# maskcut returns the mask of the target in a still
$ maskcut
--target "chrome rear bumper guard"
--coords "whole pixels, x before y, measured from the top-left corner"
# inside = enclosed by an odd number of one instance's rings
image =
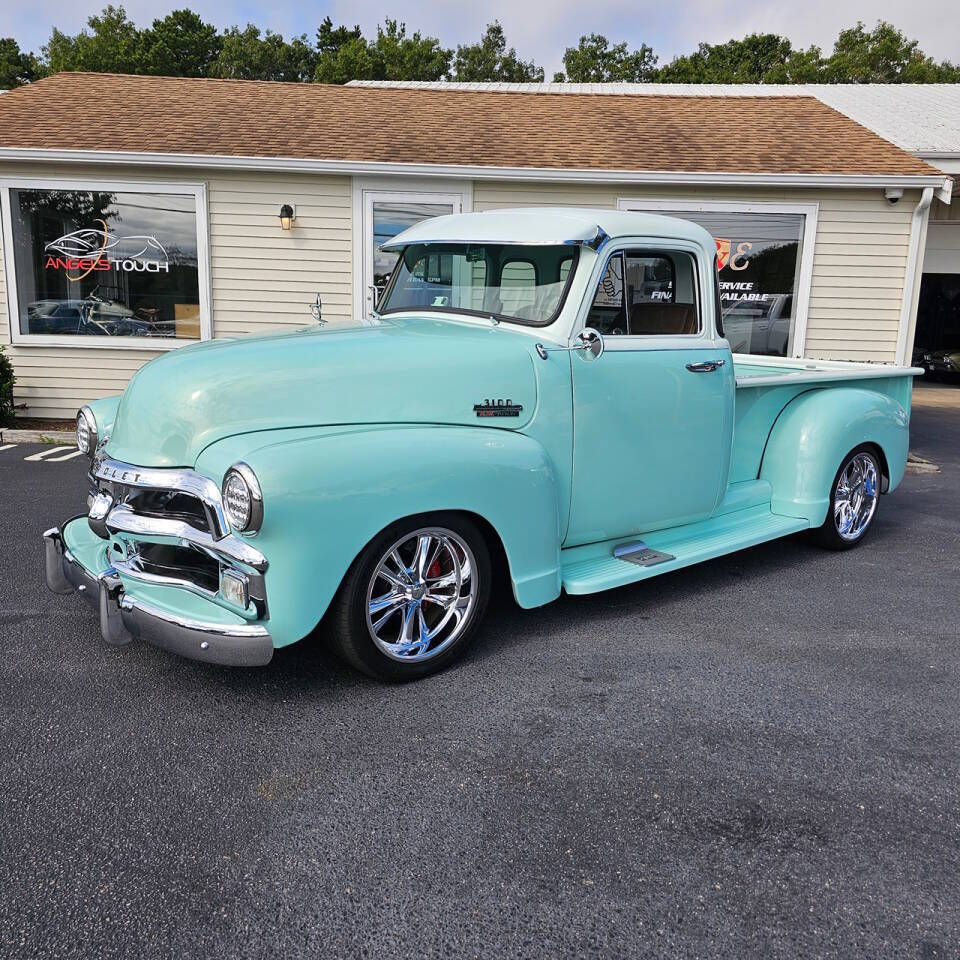
[[[115,571],[108,570],[96,578],[75,560],[65,545],[59,528],[54,527],[44,533],[46,581],[49,589],[58,594],[80,593],[99,613],[101,634],[108,644],[120,646],[139,638],[155,646],[188,658],[217,664],[237,666],[260,666],[269,662],[273,654],[273,641],[265,627],[254,624],[227,625],[187,619],[157,608],[125,593],[122,582]]]

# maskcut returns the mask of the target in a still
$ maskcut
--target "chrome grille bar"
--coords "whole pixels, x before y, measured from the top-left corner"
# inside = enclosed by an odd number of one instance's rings
[[[177,468],[158,468],[140,467],[104,458],[95,460],[91,471],[95,480],[126,487],[180,492],[195,497],[203,506],[212,539],[219,542],[231,533],[223,509],[220,489],[214,481],[192,470]]]

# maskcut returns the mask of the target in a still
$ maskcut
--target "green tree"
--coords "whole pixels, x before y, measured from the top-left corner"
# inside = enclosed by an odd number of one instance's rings
[[[42,68],[33,54],[21,51],[17,42],[14,38],[0,38],[0,90],[4,90],[32,82],[42,76]]]
[[[365,39],[361,36],[347,41],[334,50],[319,56],[314,78],[317,82],[331,84],[344,84],[354,79],[361,80],[381,79],[378,61]]]
[[[287,43],[281,35],[268,30],[263,35],[258,27],[249,24],[243,29],[232,27],[222,33],[220,52],[210,68],[210,76],[234,79],[299,82],[311,79],[316,68],[316,53],[305,34]]]
[[[141,33],[127,17],[123,6],[108,5],[100,14],[89,17],[87,23],[90,30],[82,30],[75,36],[69,36],[54,28],[50,40],[42,49],[50,72],[69,71],[86,71],[112,73],[140,73],[140,55]]]
[[[566,81],[582,83],[601,82],[645,82],[655,78],[657,57],[646,43],[633,52],[629,52],[626,42],[611,46],[606,37],[598,34],[580,36],[578,47],[567,47],[563,57],[565,71],[554,74],[554,82]]]
[[[419,31],[407,36],[405,24],[389,18],[378,28],[376,41],[370,43],[364,39],[359,28],[334,27],[327,17],[318,30],[318,62],[314,78],[320,83],[343,84],[355,79],[376,80],[438,80],[445,76],[449,68],[452,51],[441,47],[436,38],[422,36]]]
[[[448,72],[453,51],[441,47],[437,38],[423,37],[418,31],[407,37],[405,24],[386,18],[383,27],[378,27],[376,41],[374,45],[375,56],[379,63],[383,80],[410,80],[433,81],[443,78]]]
[[[210,75],[211,68],[220,53],[221,41],[216,27],[203,21],[198,15],[187,9],[174,11],[162,19],[154,19],[152,29],[141,31],[138,72],[159,75],[187,77],[201,77]]]
[[[352,41],[363,41],[361,27],[357,24],[352,28],[341,26],[334,28],[331,18],[327,16],[318,28],[316,46],[319,57],[334,56],[345,46]]]
[[[453,62],[452,79],[458,81],[479,82],[486,81],[519,83],[526,82],[543,82],[544,70],[532,61],[522,61],[512,47],[507,49],[504,31],[498,20],[488,25],[480,41],[471,45],[458,45]]]
[[[773,34],[751,34],[741,40],[731,40],[721,44],[701,43],[693,54],[678,57],[659,71],[658,81],[670,83],[763,83],[813,82],[819,79],[822,58],[820,49],[814,46],[805,51],[793,49],[789,39]]]
[[[825,62],[824,79],[832,83],[919,83],[960,81],[960,68],[948,62],[938,63],[920,51],[918,41],[909,39],[891,24],[881,20],[872,31],[867,31],[863,23],[859,21],[855,27],[840,32],[831,56]]]

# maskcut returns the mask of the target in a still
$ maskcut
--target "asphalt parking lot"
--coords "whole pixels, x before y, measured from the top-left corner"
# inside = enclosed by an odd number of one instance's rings
[[[468,660],[443,675],[404,688],[381,685],[339,666],[315,639],[280,652],[266,669],[233,670],[178,660],[144,645],[112,649],[101,643],[94,616],[78,598],[49,595],[43,584],[40,533],[85,506],[84,459],[25,461],[39,446],[0,450],[0,777],[0,956],[129,958],[458,957],[851,957],[960,958],[960,406],[916,405],[913,449],[941,465],[940,475],[908,477],[900,492],[883,500],[870,543],[846,555],[825,553],[794,537],[604,595],[560,600],[537,612],[500,604]]]

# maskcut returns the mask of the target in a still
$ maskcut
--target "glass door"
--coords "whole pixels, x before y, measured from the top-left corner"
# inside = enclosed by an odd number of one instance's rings
[[[368,319],[389,279],[398,257],[396,252],[381,250],[382,244],[408,228],[428,218],[462,212],[462,198],[460,194],[387,191],[363,191],[363,242],[364,318]]]

